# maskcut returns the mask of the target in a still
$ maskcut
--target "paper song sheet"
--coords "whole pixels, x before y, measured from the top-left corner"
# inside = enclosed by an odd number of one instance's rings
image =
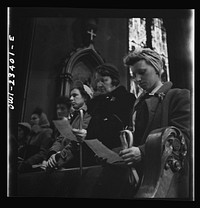
[[[96,153],[98,157],[100,157],[104,159],[107,159],[107,163],[113,164],[111,163],[123,161],[123,159],[116,153],[108,148],[97,139],[93,139],[91,140],[84,140],[85,143],[92,149],[94,153]]]
[[[67,119],[64,119],[60,120],[53,120],[53,122],[58,130],[62,136],[71,140],[77,141],[77,139],[75,135],[73,134],[71,125],[70,124],[68,120]]]

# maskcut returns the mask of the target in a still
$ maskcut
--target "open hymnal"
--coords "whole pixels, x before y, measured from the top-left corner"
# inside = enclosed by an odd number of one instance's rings
[[[117,162],[122,162],[123,160],[118,154],[108,148],[101,142],[97,139],[93,139],[89,140],[84,140],[84,141],[92,150],[97,156],[103,159],[106,159],[106,162],[111,164]]]

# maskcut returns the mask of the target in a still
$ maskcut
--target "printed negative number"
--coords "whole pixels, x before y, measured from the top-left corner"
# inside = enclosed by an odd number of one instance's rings
[[[15,80],[10,80],[8,81],[10,85],[11,83],[14,87],[15,83]]]
[[[9,66],[9,68],[12,72],[14,70],[15,66],[11,65],[13,66]]]
[[[15,76],[16,75],[12,73],[8,73],[8,76],[9,78],[12,77],[14,78]]]
[[[13,65],[15,63],[14,59],[10,58],[9,60]]]
[[[9,97],[8,95],[8,106],[10,109],[14,109],[14,106],[12,105],[13,103],[13,98],[14,94],[10,93],[8,93]]]
[[[11,104],[8,104],[8,107],[13,110],[14,108],[15,107]]]
[[[9,96],[8,101],[9,104],[13,104],[13,97]]]
[[[9,39],[10,41],[14,41],[14,36],[9,35]]]

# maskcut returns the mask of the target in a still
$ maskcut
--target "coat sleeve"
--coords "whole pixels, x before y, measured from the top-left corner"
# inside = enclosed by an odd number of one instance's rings
[[[178,128],[182,133],[183,134],[187,145],[189,149],[190,147],[190,141],[191,121],[191,115],[190,102],[191,104],[190,97],[190,91],[186,89],[171,89],[167,94],[164,100],[162,107],[162,113],[160,114],[161,118],[160,128],[162,127],[166,127],[173,126]],[[143,158],[145,154],[145,144],[141,145],[139,148],[142,154]]]
[[[42,131],[39,136],[41,138],[39,138],[41,142],[40,141],[40,145],[38,153],[35,154],[26,160],[25,162],[31,165],[41,163],[44,159],[45,161],[48,152],[48,148],[49,149],[52,142],[52,136],[51,138],[52,132],[52,130],[51,129],[47,129],[49,130]]]
[[[61,156],[58,162],[58,166],[62,167],[65,164],[73,158],[74,158],[75,154],[76,156],[79,150],[79,146],[78,148],[77,142],[73,141],[70,141],[65,145],[61,147],[60,152],[60,156]],[[84,128],[82,129],[87,129],[88,125],[90,121],[91,117],[88,113],[85,113],[84,115],[82,127]],[[77,117],[77,119],[75,119],[72,125],[73,128],[77,128],[79,127],[80,117]]]
[[[186,140],[188,147],[190,146],[191,128],[191,107],[190,102],[191,104],[190,97],[190,91],[185,89],[183,90],[179,90],[174,93],[169,106],[169,126],[174,126],[178,128],[183,134]]]
[[[57,136],[55,141],[49,150],[51,151],[49,152],[53,151],[56,152],[61,150],[62,146],[62,142],[64,137],[61,135],[58,136],[58,138]]]
[[[60,152],[60,158],[58,162],[58,166],[61,166],[66,163],[73,158],[74,155],[73,154],[74,149],[75,151],[74,147],[73,142],[69,142]]]

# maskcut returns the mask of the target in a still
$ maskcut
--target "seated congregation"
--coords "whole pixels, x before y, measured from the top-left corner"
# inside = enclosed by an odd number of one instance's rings
[[[71,88],[69,97],[62,96],[57,99],[56,106],[57,119],[51,125],[45,113],[40,109],[34,110],[31,117],[31,122],[19,122],[19,131],[24,131],[22,137],[18,132],[18,161],[19,193],[25,193],[25,181],[28,181],[27,177],[42,177],[44,184],[53,183],[52,180],[63,180],[67,187],[67,181],[73,181],[74,187],[68,183],[71,191],[62,185],[62,191],[54,192],[60,188],[56,187],[50,195],[60,196],[73,197],[102,198],[189,198],[189,179],[191,154],[190,127],[190,92],[185,89],[172,88],[172,82],[162,82],[161,77],[162,67],[162,61],[160,57],[154,50],[144,48],[136,50],[126,55],[124,59],[124,64],[130,67],[135,77],[135,83],[144,90],[137,99],[134,94],[127,91],[125,87],[120,84],[120,77],[118,69],[113,64],[105,63],[96,68],[94,85],[92,89],[84,83],[78,80],[74,82]],[[58,126],[65,123],[70,131],[64,131]],[[56,179],[60,173],[61,179]]]

